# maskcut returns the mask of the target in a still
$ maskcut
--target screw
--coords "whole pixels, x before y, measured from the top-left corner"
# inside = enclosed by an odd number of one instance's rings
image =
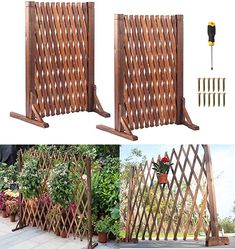
[[[215,93],[213,93],[213,108],[215,105]]]
[[[213,78],[213,93],[215,90],[215,78]]]
[[[218,78],[218,84],[217,82],[218,86],[218,92],[220,92],[220,78]]]
[[[226,93],[223,93],[223,104],[224,108],[225,106],[226,100],[225,102]]]
[[[220,107],[220,93],[218,93],[218,107]]]
[[[198,78],[198,92],[200,92],[200,78]]]
[[[203,78],[203,92],[205,92],[205,78]]]
[[[203,105],[205,108],[206,102],[206,93],[203,93]]]
[[[208,93],[208,107],[210,107],[210,97],[211,93]]]
[[[210,78],[208,78],[208,92],[210,92]]]
[[[225,92],[225,78],[223,78],[223,92]]]

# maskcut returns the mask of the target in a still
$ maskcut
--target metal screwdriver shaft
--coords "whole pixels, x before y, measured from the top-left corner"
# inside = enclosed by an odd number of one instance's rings
[[[208,44],[211,48],[211,70],[213,70],[213,47],[215,43],[215,38],[216,30],[215,23],[213,22],[209,22],[208,25],[208,35],[209,37]]]

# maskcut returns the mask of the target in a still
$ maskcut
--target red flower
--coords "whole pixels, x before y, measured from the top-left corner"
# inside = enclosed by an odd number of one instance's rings
[[[168,157],[164,157],[160,160],[164,163],[168,163],[169,162],[169,158]]]

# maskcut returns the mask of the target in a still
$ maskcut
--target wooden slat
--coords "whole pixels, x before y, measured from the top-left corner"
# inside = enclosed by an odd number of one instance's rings
[[[94,71],[91,67],[94,63],[94,57],[92,51],[94,40],[91,36],[93,32],[91,27],[92,23],[91,19],[87,18],[89,13],[94,9],[94,4],[68,3],[35,3],[35,37],[36,41],[35,72],[35,94],[36,98],[35,102],[39,111],[41,116],[48,116],[56,114],[61,114],[78,111],[83,111],[87,109],[88,97],[88,84],[89,86],[89,111],[94,110],[94,77]],[[90,28],[90,32],[86,31]]]
[[[173,26],[175,16],[157,17],[159,16],[124,16],[124,34],[122,34],[123,39],[125,56],[124,65],[124,77],[123,81],[124,87],[124,102],[121,106],[125,106],[124,114],[129,122],[130,130],[162,124],[175,123],[176,119],[176,94],[175,90],[176,68],[176,44],[175,39],[176,35]]]

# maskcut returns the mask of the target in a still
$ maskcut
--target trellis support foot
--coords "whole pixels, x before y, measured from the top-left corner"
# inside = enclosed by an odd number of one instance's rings
[[[12,232],[14,232],[22,229],[26,227],[27,225],[19,223],[21,222],[19,221],[16,227],[17,228],[12,229]]]
[[[104,110],[102,106],[96,93],[96,86],[94,86],[94,106],[92,110],[93,111],[105,118],[110,117],[110,113],[109,113],[105,111]]]
[[[110,113],[103,111],[98,110],[100,109],[95,109],[94,112],[95,112],[101,116],[106,118],[110,117]]]
[[[113,128],[103,125],[97,125],[96,128],[110,133],[124,138],[128,139],[132,141],[134,141],[138,140],[138,137],[132,134],[124,132],[125,131],[119,131]]]
[[[229,238],[227,237],[211,237],[206,240],[206,245],[207,247],[212,246],[225,245],[229,245],[230,243]]]
[[[193,130],[199,130],[199,126],[198,126],[194,124],[193,123],[187,111],[185,104],[185,100],[184,97],[182,101],[183,107],[183,119],[182,124]]]
[[[49,126],[50,125],[42,120],[38,121],[39,120],[29,118],[26,116],[18,113],[12,112],[10,112],[10,117],[18,119],[31,124],[44,128],[48,128]]]

